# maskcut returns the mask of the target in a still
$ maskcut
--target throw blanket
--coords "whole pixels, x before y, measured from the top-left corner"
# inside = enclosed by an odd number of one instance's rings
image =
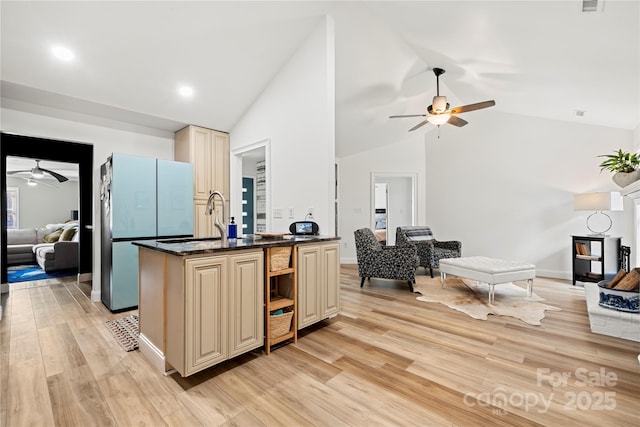
[[[408,241],[422,241],[433,240],[433,235],[429,227],[419,226],[407,226],[402,228],[402,229],[406,236]]]

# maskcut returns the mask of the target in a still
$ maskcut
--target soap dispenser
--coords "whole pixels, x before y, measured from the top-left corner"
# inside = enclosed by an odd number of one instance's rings
[[[228,238],[231,239],[236,239],[237,237],[237,225],[234,221],[234,217],[231,217],[231,221],[229,225],[228,226]]]

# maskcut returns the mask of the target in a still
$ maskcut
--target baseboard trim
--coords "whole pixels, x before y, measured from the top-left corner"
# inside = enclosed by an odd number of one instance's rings
[[[85,282],[92,281],[92,273],[78,273],[77,278],[78,281],[81,282]]]
[[[161,350],[156,347],[148,338],[141,333],[138,338],[138,343],[140,352],[144,355],[147,360],[155,370],[161,373],[164,373],[168,371],[165,357]]]
[[[99,290],[97,291],[92,289],[91,294],[91,301],[94,302],[101,302],[101,291]]]
[[[553,270],[541,269],[536,269],[536,277],[544,277],[557,279],[572,280],[572,276],[571,272]]]

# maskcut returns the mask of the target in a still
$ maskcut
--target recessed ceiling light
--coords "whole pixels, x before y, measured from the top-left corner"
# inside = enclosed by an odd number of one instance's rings
[[[63,61],[69,61],[73,60],[75,56],[73,52],[68,48],[60,45],[57,45],[52,48],[52,54],[57,58]]]
[[[178,92],[181,96],[185,97],[189,97],[193,96],[194,92],[193,88],[189,86],[181,86],[180,88],[179,86]]]

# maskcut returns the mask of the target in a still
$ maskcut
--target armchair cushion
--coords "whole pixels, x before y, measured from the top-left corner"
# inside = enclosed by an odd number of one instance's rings
[[[373,232],[367,228],[363,228],[355,231],[354,233],[359,274],[362,279],[361,286],[364,282],[365,278],[378,278],[400,280],[407,281],[412,291],[412,285],[415,281],[415,269],[417,268],[419,261],[416,247],[411,245],[401,246],[384,246],[377,240]]]

